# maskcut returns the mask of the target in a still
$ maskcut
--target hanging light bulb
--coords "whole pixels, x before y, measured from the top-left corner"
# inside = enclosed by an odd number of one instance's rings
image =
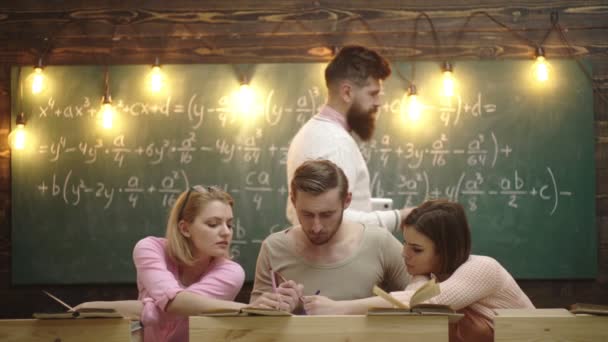
[[[17,115],[16,120],[16,126],[11,132],[8,137],[8,142],[11,149],[17,150],[21,150],[25,149],[27,141],[27,137],[25,127],[25,117],[23,111]]]
[[[32,92],[33,94],[37,94],[41,92],[43,90],[44,86],[44,76],[42,70],[43,69],[42,64],[42,58],[39,58],[38,63],[34,68],[34,71],[32,83]]]
[[[402,103],[402,111],[405,109],[408,118],[412,121],[417,121],[421,118],[422,114],[422,105],[419,101],[417,95],[417,90],[416,86],[412,83],[408,89],[408,90],[404,97],[408,97]]]
[[[160,64],[159,63],[159,59],[160,58],[156,57],[155,62],[150,73],[150,87],[151,91],[156,93],[160,91],[162,89],[163,85],[163,75]]]
[[[101,124],[104,129],[110,129],[113,127],[114,109],[111,102],[111,96],[109,95],[104,95],[102,99],[102,107],[100,112]]]
[[[546,61],[544,50],[541,46],[536,48],[536,60],[533,67],[534,75],[539,82],[544,82],[548,80],[549,76],[549,70],[548,64]]]
[[[253,91],[248,83],[244,83],[240,85],[239,90],[239,98],[242,102],[247,103],[251,103],[253,99]]]
[[[106,65],[104,83],[105,88],[103,97],[102,98],[102,105],[99,113],[99,117],[101,122],[101,126],[105,129],[111,129],[113,126],[113,122],[115,114],[112,104],[109,86],[109,73]]]
[[[448,97],[454,96],[455,81],[453,75],[453,68],[450,62],[445,61],[442,66],[442,91],[441,95]]]
[[[235,104],[238,112],[242,114],[249,114],[251,111],[254,104],[255,94],[253,90],[250,86],[248,81],[246,77],[243,77],[235,100],[236,102]]]

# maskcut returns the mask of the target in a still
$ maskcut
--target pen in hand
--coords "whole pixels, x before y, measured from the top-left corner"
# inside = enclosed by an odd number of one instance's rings
[[[280,283],[279,284],[288,282],[289,281],[278,272],[277,271],[273,271],[273,278],[278,279]],[[302,314],[305,315],[307,314],[306,310],[304,308],[304,302],[305,304],[304,297],[302,296],[298,296],[298,300],[302,303]]]
[[[280,283],[278,284],[285,283],[288,281],[288,280],[282,276],[279,272],[275,271],[273,271],[274,276],[278,279]],[[299,300],[303,302],[303,298],[302,296],[298,296]]]
[[[273,293],[277,296],[278,302],[279,307],[275,309],[280,310],[281,302],[281,296],[277,291],[277,283],[275,275],[278,274],[271,269],[273,268],[270,268],[271,278]]]

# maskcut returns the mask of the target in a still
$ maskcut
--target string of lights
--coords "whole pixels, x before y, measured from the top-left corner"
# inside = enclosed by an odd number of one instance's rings
[[[440,70],[442,77],[441,96],[449,98],[456,94],[457,80],[455,76],[453,63],[445,57],[432,19],[426,12],[419,12],[414,21],[413,32],[410,45],[415,54],[410,57],[411,63],[411,74],[409,78],[405,77],[399,68],[394,69],[399,78],[404,81],[405,85],[404,95],[401,101],[401,115],[415,122],[423,115],[424,105],[419,99],[420,93],[415,83],[416,77],[416,63],[418,27],[419,21],[424,19],[429,25],[434,44],[435,58],[441,61]],[[506,25],[485,11],[475,11],[468,16],[463,24],[457,32],[454,46],[459,46],[472,19],[479,16],[483,16],[530,47],[534,52],[533,73],[538,82],[546,82],[550,79],[551,68],[548,63],[544,46],[551,34],[557,32],[560,40],[567,48],[568,56],[575,61],[590,83],[594,92],[603,101],[608,104],[608,100],[578,56],[574,54],[574,49],[565,35],[565,31],[559,22],[558,12],[552,12],[550,18],[550,26],[539,43],[537,43]],[[48,57],[51,53],[56,35],[72,22],[68,21],[57,27],[50,38],[44,38],[45,47],[40,54],[31,76],[31,90],[35,97],[45,92],[45,76],[43,70]],[[104,85],[99,118],[101,126],[105,129],[112,129],[114,120],[116,115],[112,106],[109,82],[110,74],[107,63],[104,63]],[[167,85],[167,78],[162,69],[160,58],[156,56],[148,75],[149,89],[152,93],[160,93]],[[26,143],[25,122],[25,113],[21,110],[16,117],[15,127],[9,136],[9,142],[11,149],[18,150],[24,148]],[[236,72],[239,80],[238,102],[247,104],[255,95],[250,85],[251,79],[250,73]],[[359,21],[363,26],[379,48],[383,45],[374,30],[366,20],[360,16],[347,19],[351,21]],[[280,20],[269,35],[274,36],[285,22]],[[335,55],[339,45],[326,43],[330,46],[330,54]],[[23,90],[19,67],[20,102],[22,102]],[[299,20],[296,21],[304,29],[313,32],[310,28]],[[186,29],[191,29],[185,24]]]

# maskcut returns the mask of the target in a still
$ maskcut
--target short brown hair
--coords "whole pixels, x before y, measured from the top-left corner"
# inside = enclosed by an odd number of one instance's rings
[[[386,79],[391,73],[391,69],[388,61],[376,52],[362,46],[351,45],[343,47],[327,66],[325,70],[325,79],[328,89],[337,82],[343,80],[349,80],[360,86],[364,86],[370,76],[375,79],[382,80]]]
[[[459,203],[439,199],[426,201],[418,207],[412,210],[408,216],[402,221],[402,229],[413,228],[433,241],[441,262],[441,273],[450,275],[469,258],[471,249],[471,235],[469,226],[464,209]]]
[[[297,192],[303,192],[318,195],[336,188],[340,188],[340,199],[345,200],[348,194],[348,180],[342,169],[332,162],[324,159],[318,159],[316,160],[308,160],[301,164],[295,171],[290,186],[292,197],[296,197]]]
[[[218,201],[224,203],[233,207],[234,201],[232,197],[224,191],[215,187],[193,186],[189,190],[185,191],[178,197],[171,210],[168,221],[166,230],[167,246],[167,252],[171,259],[181,265],[192,265],[196,260],[194,256],[191,240],[182,235],[178,226],[181,219],[191,224],[195,219],[208,204],[213,201]]]

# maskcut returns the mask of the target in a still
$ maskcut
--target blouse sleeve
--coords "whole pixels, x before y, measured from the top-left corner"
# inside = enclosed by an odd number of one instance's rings
[[[229,300],[234,300],[243,285],[245,277],[245,273],[242,267],[236,262],[229,260],[224,260],[219,262],[202,277],[199,282],[194,283],[185,289],[186,291],[218,299]]]
[[[400,301],[404,303],[409,304],[411,298],[416,291],[430,279],[429,277],[420,275],[412,277],[409,283],[405,289],[401,291],[394,291],[390,293],[392,295]]]
[[[138,280],[148,292],[147,295],[151,297],[157,307],[164,311],[167,305],[182,289],[174,275],[169,271],[166,258],[166,253],[163,244],[151,238],[144,238],[137,243],[133,251],[133,258],[137,273]]]
[[[501,266],[497,261],[489,257],[477,256],[472,256],[464,263],[447,279],[439,284],[441,292],[439,295],[424,302],[431,303],[448,305],[455,310],[460,310],[485,298],[496,292],[501,288],[503,282],[500,274]],[[409,303],[411,297],[417,288],[424,284],[424,277],[417,277],[404,291],[392,293],[400,300]]]

